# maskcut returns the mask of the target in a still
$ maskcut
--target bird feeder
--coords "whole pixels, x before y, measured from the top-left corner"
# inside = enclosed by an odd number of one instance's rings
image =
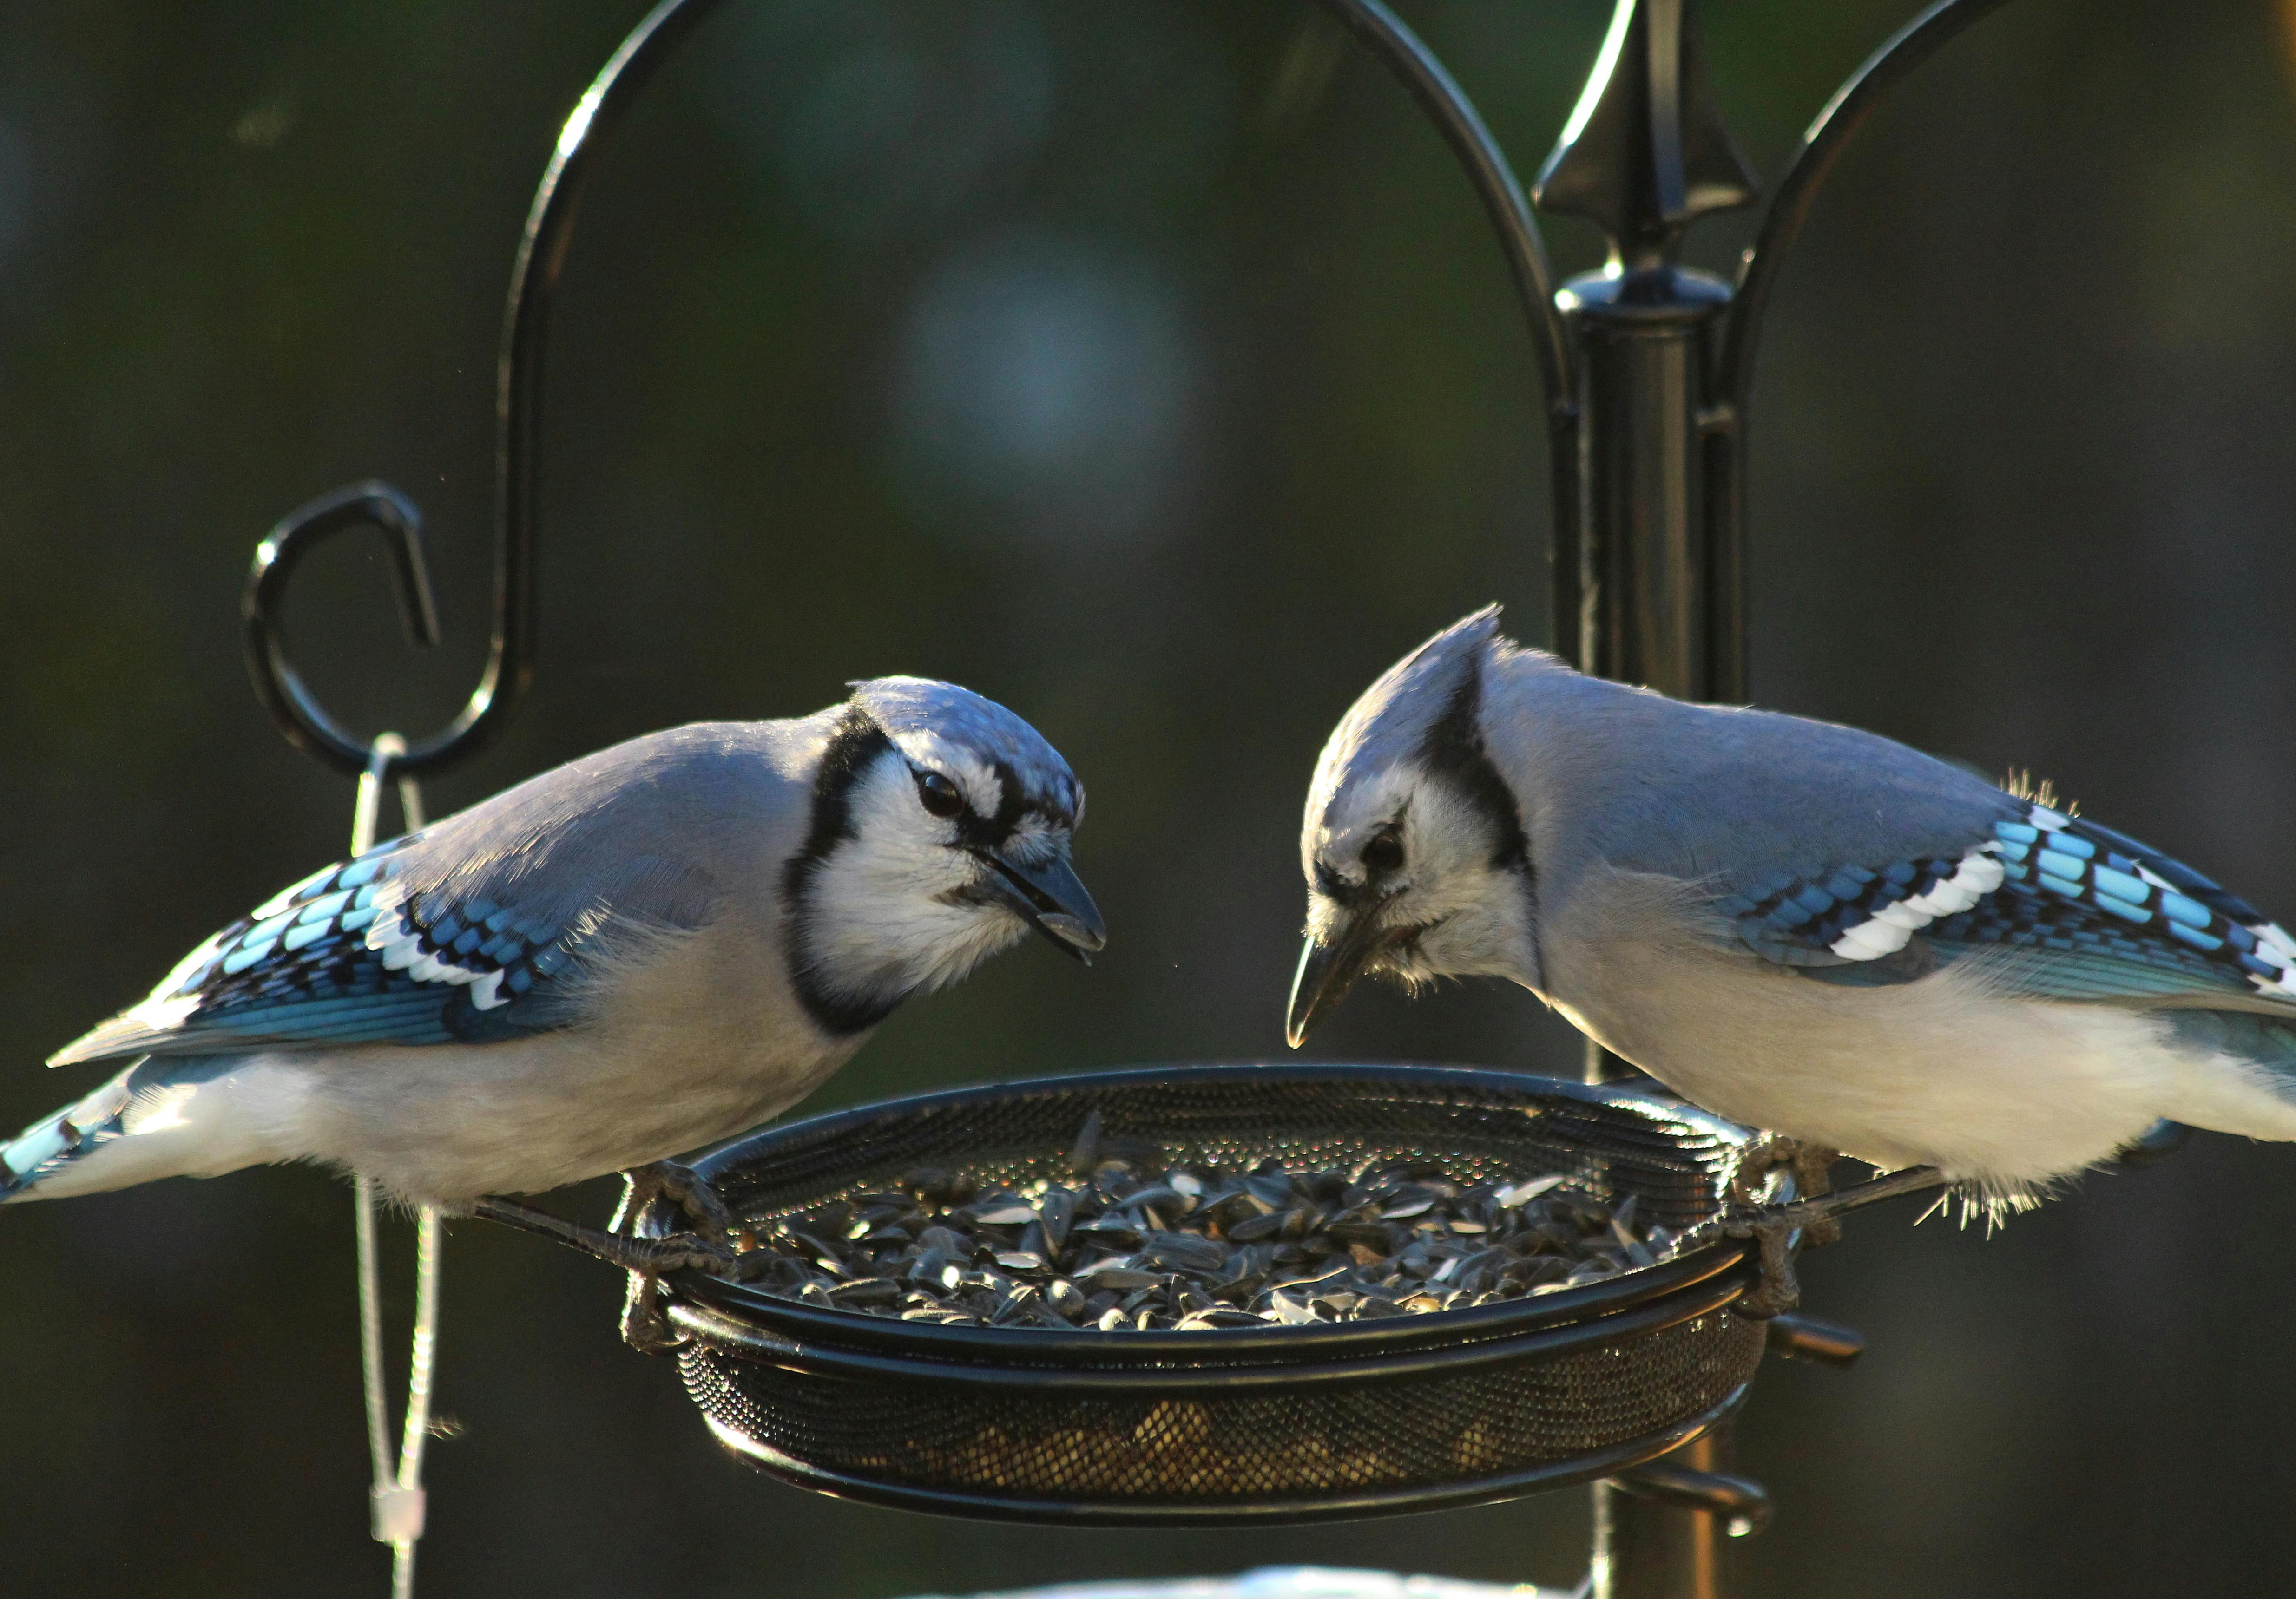
[[[1728,1590],[1718,1540],[1765,1519],[1761,1488],[1728,1471],[1727,1423],[1767,1348],[1849,1363],[1856,1335],[1792,1317],[1757,1319],[1744,1303],[1767,1268],[1748,1241],[1721,1236],[1609,1283],[1475,1309],[1327,1326],[1110,1334],[915,1324],[807,1306],[688,1273],[665,1285],[687,1388],[722,1440],[775,1476],[826,1492],[960,1515],[1113,1523],[1224,1523],[1370,1515],[1497,1499],[1581,1480],[1598,1484],[1591,1591],[1601,1599],[1714,1599]],[[1527,195],[1473,106],[1431,51],[1380,0],[1318,0],[1401,83],[1447,142],[1494,227],[1517,289],[1543,390],[1552,482],[1552,647],[1584,670],[1698,701],[1745,698],[1745,470],[1755,349],[1785,257],[1836,157],[1885,91],[2003,0],[1938,0],[1876,51],[1821,111],[1777,182],[1734,283],[1677,264],[1682,235],[1705,214],[1751,203],[1757,186],[1718,115],[1685,0],[1619,0],[1593,74],[1532,193],[1543,209],[1593,221],[1611,243],[1605,267],[1556,285]],[[718,1152],[699,1168],[743,1215],[785,1214],[861,1188],[922,1159],[1010,1182],[1027,1177],[1091,1112],[1171,1152],[1241,1158],[1306,1150],[1423,1159],[1464,1169],[1566,1173],[1602,1195],[1633,1195],[1689,1226],[1713,1219],[1752,1135],[1623,1079],[1623,1065],[1590,1048],[1586,1083],[1431,1067],[1176,1067],[929,1095],[775,1128]],[[568,118],[532,205],[513,270],[501,346],[493,633],[483,678],[448,726],[409,742],[361,740],[322,707],[285,657],[274,620],[295,562],[317,541],[369,524],[387,536],[411,634],[437,637],[415,506],[387,484],[359,483],[291,512],[259,546],[244,609],[257,693],[290,742],[378,791],[463,759],[504,724],[533,682],[537,439],[546,324],[583,187],[618,122],[659,66],[721,0],[662,0],[616,51]],[[660,1201],[625,1219],[641,1235],[673,1226]]]

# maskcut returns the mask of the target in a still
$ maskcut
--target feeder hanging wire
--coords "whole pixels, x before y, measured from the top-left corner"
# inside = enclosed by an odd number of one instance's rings
[[[416,1296],[407,1402],[396,1469],[392,1467],[383,1356],[376,1226],[380,1204],[374,1179],[361,1174],[355,1179],[355,1212],[364,1392],[373,1475],[371,1493],[373,1537],[393,1546],[392,1599],[413,1599],[415,1546],[424,1529],[425,1497],[420,1477],[430,1431],[438,1319],[441,1231],[439,1212],[432,1206],[422,1206],[417,1216]],[[355,859],[373,847],[385,772],[407,746],[398,735],[385,732],[373,741],[370,760],[357,784],[349,852]],[[421,829],[425,820],[419,787],[414,776],[401,774],[397,781],[403,825],[407,832]]]

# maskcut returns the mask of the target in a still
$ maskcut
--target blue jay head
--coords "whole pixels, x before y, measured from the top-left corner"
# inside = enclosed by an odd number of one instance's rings
[[[1436,636],[1379,678],[1341,720],[1322,752],[1306,806],[1301,846],[1308,893],[1307,938],[1292,996],[1286,1035],[1294,1048],[1365,973],[1390,977],[1414,989],[1443,976],[1501,975],[1536,984],[1535,903],[1524,832],[1515,798],[1484,750],[1482,716],[1486,676],[1513,648],[1498,632],[1498,610],[1490,606]]]
[[[816,779],[809,840],[790,867],[799,984],[815,1016],[839,1031],[873,1025],[910,993],[947,986],[1033,930],[1081,962],[1104,947],[1106,931],[1096,907],[1070,864],[1072,835],[1084,810],[1085,792],[1062,757],[1028,724],[1002,706],[954,685],[907,676],[863,681],[833,720]]]

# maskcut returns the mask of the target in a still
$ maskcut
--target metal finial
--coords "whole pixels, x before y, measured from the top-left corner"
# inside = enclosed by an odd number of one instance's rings
[[[1685,229],[1701,215],[1745,205],[1755,193],[1755,180],[1727,131],[1716,105],[1685,0],[1618,0],[1610,29],[1588,83],[1534,188],[1535,199],[1545,209],[1583,217],[1601,227],[1611,242],[1613,266],[1632,271],[1663,266]]]

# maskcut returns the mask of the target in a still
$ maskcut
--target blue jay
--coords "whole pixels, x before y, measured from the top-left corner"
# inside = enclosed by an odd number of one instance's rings
[[[2038,793],[2007,790],[1873,734],[1780,714],[1689,703],[1595,678],[1502,637],[1496,607],[1444,630],[1381,677],[1344,717],[1322,753],[1307,804],[1301,849],[1310,908],[1287,1029],[1295,1047],[1365,972],[1420,988],[1439,977],[1498,976],[1529,988],[1584,1032],[1693,1102],[1736,1120],[1888,1168],[1925,1163],[1995,1202],[2021,1202],[2116,1153],[2161,1119],[2266,1139],[2296,1139],[2296,942],[2248,904],[2188,867]]]
[[[55,1054],[50,1064],[124,1063],[104,1086],[0,1148],[0,1196],[11,1201],[102,1191],[173,1175],[210,1176],[263,1162],[313,1160],[370,1177],[403,1200],[463,1210],[486,1194],[540,1190],[632,1167],[742,1131],[789,1106],[841,1065],[904,997],[952,983],[1034,929],[1080,960],[1103,946],[1102,919],[1069,862],[1085,793],[1059,754],[1010,710],[954,685],[891,676],[857,684],[849,702],[797,720],[695,725],[639,738],[584,758],[292,886],[196,948],[143,1002]]]

